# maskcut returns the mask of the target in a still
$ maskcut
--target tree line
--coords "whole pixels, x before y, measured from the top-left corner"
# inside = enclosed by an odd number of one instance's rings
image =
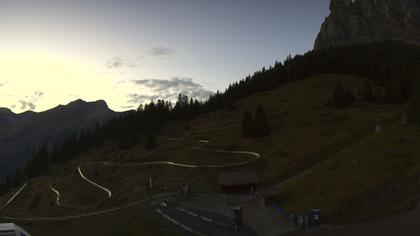
[[[51,148],[46,148],[49,158],[45,158],[45,147],[41,147],[16,175],[29,177],[38,176],[45,172],[49,165],[45,162],[64,162],[72,159],[77,155],[102,144],[109,139],[117,140],[119,148],[125,148],[141,142],[150,150],[156,147],[156,135],[167,120],[189,120],[198,115],[222,109],[235,109],[235,102],[239,100],[253,95],[257,93],[273,89],[287,83],[304,79],[314,74],[327,73],[338,73],[349,74],[369,78],[371,85],[367,84],[362,96],[367,101],[381,100],[388,103],[399,103],[411,101],[412,110],[410,114],[418,118],[420,125],[420,96],[415,96],[420,88],[418,80],[420,73],[420,46],[389,40],[366,44],[352,45],[308,52],[303,55],[289,56],[282,63],[276,62],[267,69],[265,67],[239,81],[229,85],[227,89],[223,92],[218,91],[207,100],[203,102],[192,99],[185,95],[180,94],[174,107],[169,101],[159,100],[140,107],[135,111],[115,117],[110,121],[103,124],[97,124],[94,128],[83,130],[77,134],[70,135],[60,144]],[[338,83],[332,101],[338,107],[345,107],[354,100],[353,92]],[[244,115],[243,131],[246,136],[255,137],[267,133],[254,130],[257,123],[251,124],[250,113]],[[8,177],[4,185],[12,185],[18,183],[20,178]],[[373,86],[378,87],[384,87],[385,93],[379,96],[377,91],[368,88]],[[261,116],[256,114],[255,119]]]
[[[270,128],[268,118],[264,108],[260,105],[259,104],[256,110],[254,118],[251,113],[248,109],[244,112],[242,123],[242,133],[245,137],[252,138],[250,137],[257,138],[261,138],[269,134],[270,132]]]

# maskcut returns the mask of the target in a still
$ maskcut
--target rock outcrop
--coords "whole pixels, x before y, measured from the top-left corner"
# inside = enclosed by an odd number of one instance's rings
[[[316,40],[314,48],[315,50],[351,44],[363,43],[388,39],[400,39],[410,41],[420,41],[420,0],[331,0],[330,7],[330,14],[323,24]]]

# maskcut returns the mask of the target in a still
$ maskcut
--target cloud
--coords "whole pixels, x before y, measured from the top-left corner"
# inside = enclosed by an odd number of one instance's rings
[[[125,65],[125,60],[119,57],[116,56],[114,57],[108,61],[106,63],[106,67],[109,69],[116,69],[120,68]]]
[[[106,68],[109,69],[133,68],[141,67],[141,62],[147,61],[148,58],[169,58],[176,54],[176,50],[168,47],[157,46],[149,49],[144,49],[134,50],[134,55],[127,55],[123,57],[119,56],[115,56],[108,60],[105,64]]]
[[[149,91],[152,95],[136,94],[137,93],[127,95],[128,99],[128,103],[133,103],[138,104],[147,102],[153,100],[162,99],[174,102],[176,101],[179,93],[185,94],[191,98],[199,100],[204,100],[211,96],[213,92],[204,88],[203,86],[199,84],[194,82],[192,78],[185,78],[173,77],[175,78],[164,80],[166,79],[151,79],[131,80],[130,82]]]
[[[134,93],[133,94],[129,94],[126,96],[130,99],[127,102],[131,104],[140,104],[148,101],[160,99],[159,95],[141,95]]]
[[[126,67],[131,68],[135,68],[140,66],[139,62],[137,61],[141,60],[139,56],[135,59],[130,60],[116,56],[114,56],[114,57],[107,61],[105,65],[106,65],[107,69],[120,69]]]
[[[37,91],[33,94],[37,97],[40,97],[44,95],[44,92],[40,91]]]
[[[155,57],[168,57],[172,56],[177,52],[174,49],[166,47],[154,47],[148,50],[148,54]]]
[[[33,110],[37,107],[36,106],[34,103],[27,101],[21,100],[17,101],[20,103],[20,109],[23,110]]]
[[[40,91],[37,91],[32,94],[33,95],[28,96],[24,96],[24,98],[19,100],[18,99],[18,103],[20,104],[20,109],[23,110],[35,110],[36,106],[36,102],[44,95],[44,92]]]

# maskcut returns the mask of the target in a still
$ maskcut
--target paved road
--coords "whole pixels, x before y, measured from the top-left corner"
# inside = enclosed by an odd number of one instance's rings
[[[385,219],[363,223],[359,223],[351,225],[342,226],[336,227],[324,227],[307,230],[300,231],[296,231],[288,234],[284,234],[284,236],[356,236],[354,235],[361,236],[416,236],[420,236],[420,226],[419,222],[420,216],[420,208],[416,208],[411,211],[399,214]]]
[[[229,217],[221,215],[208,212],[195,210],[190,208],[182,207],[174,205],[175,206],[171,206],[156,208],[154,209],[155,213],[161,217],[170,224],[176,227],[184,232],[189,235],[200,236],[211,236],[215,235],[220,236],[257,236],[258,234],[251,229],[248,225],[244,225],[239,232],[235,230],[233,219]]]
[[[258,233],[261,236],[276,236],[288,232],[293,229],[289,221],[285,220],[280,213],[271,207],[266,207],[262,205],[259,198],[252,197],[251,199],[249,195],[234,195],[212,194],[191,194],[188,201],[182,202],[180,204],[185,207],[202,210],[206,212],[210,212],[227,216],[232,216],[232,207],[241,206],[243,210],[244,221],[248,223],[254,231]]]

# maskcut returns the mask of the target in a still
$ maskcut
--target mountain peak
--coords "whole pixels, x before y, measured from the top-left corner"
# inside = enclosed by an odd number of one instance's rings
[[[417,0],[384,0],[380,1],[376,0],[331,0],[330,5],[330,14],[325,20],[317,37],[314,48],[315,50],[328,48],[351,44],[364,43],[389,39],[400,39],[408,41],[420,41],[420,2]]]
[[[8,108],[0,107],[0,114],[5,114],[10,115],[15,114]]]
[[[59,106],[65,107],[82,106],[92,106],[99,107],[107,109],[109,109],[108,105],[107,105],[106,101],[102,100],[100,100],[89,102],[86,101],[81,99],[78,99],[71,102],[66,105],[61,105]]]

